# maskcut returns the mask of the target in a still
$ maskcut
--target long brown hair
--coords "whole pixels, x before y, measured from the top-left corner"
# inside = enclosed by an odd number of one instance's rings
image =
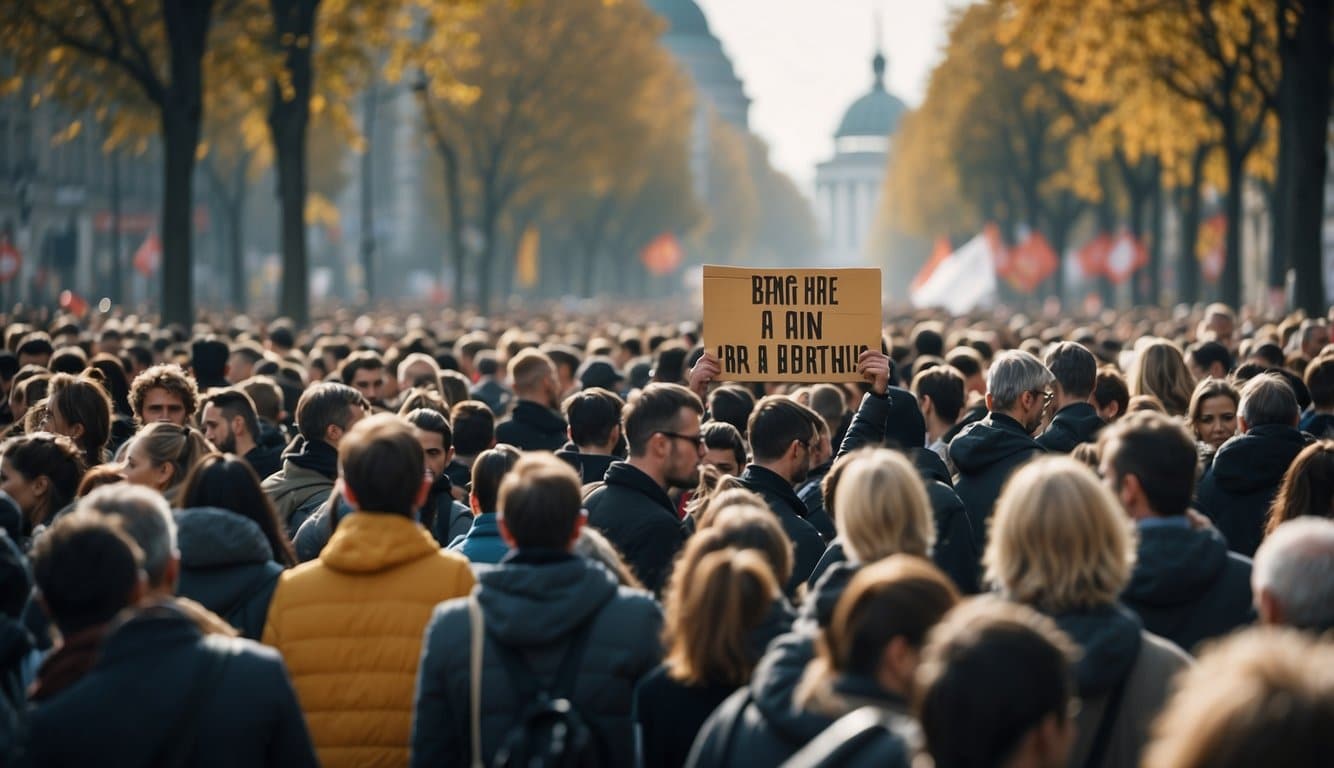
[[[1306,515],[1334,517],[1334,440],[1320,440],[1304,448],[1296,457],[1285,474],[1269,511],[1266,527],[1266,536],[1270,534],[1281,524],[1295,518]]]
[[[679,580],[675,579],[666,603],[667,666],[672,677],[690,685],[741,685],[747,681],[756,661],[749,648],[749,634],[765,617],[782,592],[764,556],[755,550],[728,548],[704,553]]]

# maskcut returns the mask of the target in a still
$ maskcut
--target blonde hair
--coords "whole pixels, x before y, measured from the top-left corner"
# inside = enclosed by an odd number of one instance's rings
[[[875,449],[856,455],[842,472],[835,495],[835,525],[849,558],[855,562],[869,563],[897,553],[927,556],[936,536],[929,498],[917,471],[905,456],[887,449]]]
[[[1179,348],[1167,339],[1156,338],[1146,344],[1136,357],[1130,376],[1130,395],[1156,395],[1170,416],[1184,416],[1188,413],[1195,386],[1195,382]]]
[[[722,476],[718,480],[713,489],[695,510],[697,530],[701,531],[714,525],[719,520],[723,510],[737,506],[757,506],[762,509],[768,509],[767,504],[760,495],[742,486],[739,480],[732,476]]]
[[[983,559],[987,580],[1014,599],[1049,613],[1113,604],[1129,580],[1135,557],[1135,542],[1130,521],[1116,500],[1087,466],[1065,456],[1040,458],[1016,470],[1003,488],[991,521],[988,545]]]
[[[166,422],[154,422],[144,426],[133,439],[135,446],[142,446],[145,454],[155,468],[169,462],[174,468],[168,489],[177,487],[197,462],[207,454],[213,451],[212,447],[199,431],[191,427],[184,427]]]

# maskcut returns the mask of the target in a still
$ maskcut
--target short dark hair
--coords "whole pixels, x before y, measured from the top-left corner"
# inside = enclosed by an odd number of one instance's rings
[[[958,370],[965,379],[983,374],[983,368],[982,355],[975,349],[969,346],[960,346],[950,351],[946,358],[946,363]]]
[[[1125,378],[1116,368],[1109,366],[1099,368],[1095,378],[1093,396],[1098,408],[1105,408],[1114,402],[1118,405],[1117,415],[1124,415],[1128,408],[1130,397],[1128,385]]]
[[[604,445],[610,440],[613,430],[620,424],[621,416],[625,403],[618,395],[599,387],[592,387],[576,393],[567,398],[563,407],[564,413],[569,426],[571,439],[577,446],[594,445]]]
[[[357,508],[364,511],[411,515],[425,475],[424,453],[405,420],[390,414],[377,414],[360,420],[339,443],[339,462],[344,482],[355,497]]]
[[[1206,371],[1215,363],[1220,364],[1223,368],[1224,373],[1230,373],[1233,367],[1232,355],[1226,346],[1216,341],[1209,340],[1196,343],[1187,348],[1186,355],[1198,368]]]
[[[211,337],[195,340],[191,346],[191,357],[190,364],[197,379],[202,379],[218,380],[223,378],[231,351],[225,341]]]
[[[17,357],[12,353],[8,351],[0,351],[0,380],[7,382],[13,378],[20,368]]]
[[[82,348],[75,346],[65,346],[55,351],[48,363],[48,369],[55,373],[79,374],[87,367],[88,359],[87,355]]]
[[[455,404],[451,410],[450,414],[453,431],[454,447],[457,453],[466,456],[475,456],[492,446],[495,436],[495,415],[486,404],[475,400],[466,400]]]
[[[670,383],[682,382],[685,378],[685,365],[689,350],[685,345],[678,342],[665,342],[655,351],[653,380],[657,382]]]
[[[941,356],[944,351],[944,340],[939,323],[929,321],[917,324],[912,333],[911,344],[917,356]]]
[[[924,396],[930,397],[933,405],[942,421],[951,424],[956,421],[965,401],[965,376],[950,364],[934,366],[915,374],[910,386],[913,393],[919,397]]]
[[[88,514],[72,514],[56,522],[34,545],[32,559],[34,579],[53,623],[66,636],[109,621],[129,604],[143,567],[143,552],[114,518]]]
[[[756,461],[769,461],[781,457],[789,448],[794,441],[808,443],[813,435],[815,421],[820,417],[806,407],[783,395],[772,395],[763,398],[757,403],[749,419],[748,430],[752,452]]]
[[[737,429],[744,437],[747,433],[749,417],[755,406],[755,397],[751,392],[743,387],[732,385],[725,385],[715,389],[709,394],[708,403],[711,420],[729,423]]]
[[[339,369],[338,375],[343,384],[350,385],[359,370],[382,370],[387,369],[384,361],[378,353],[367,351],[361,351],[348,355]]]
[[[237,386],[250,397],[256,412],[257,416],[277,422],[284,407],[284,395],[280,386],[272,377],[265,375],[254,375]]]
[[[713,421],[702,425],[701,433],[707,450],[730,450],[734,455],[738,467],[744,467],[748,461],[747,449],[744,439],[739,431],[733,426],[727,422]]]
[[[1067,397],[1086,400],[1091,394],[1095,387],[1097,371],[1097,361],[1091,352],[1082,345],[1074,342],[1064,341],[1056,344],[1046,352],[1044,363],[1051,372]]]
[[[258,441],[260,435],[257,410],[254,402],[248,393],[239,388],[231,387],[223,389],[217,389],[204,396],[202,403],[204,407],[211,405],[221,411],[224,418],[229,421],[235,417],[240,416],[251,439]]]
[[[309,388],[302,394],[296,409],[296,421],[299,432],[308,441],[324,441],[328,426],[334,425],[346,430],[352,419],[351,408],[360,407],[368,411],[370,407],[360,392],[346,385],[332,382],[321,382]]]
[[[1304,374],[1304,380],[1310,394],[1312,402],[1317,409],[1325,409],[1334,408],[1334,355],[1324,355],[1313,360],[1306,368]]]
[[[1116,476],[1110,479],[1119,487],[1124,477],[1131,475],[1136,477],[1153,511],[1162,516],[1186,514],[1193,498],[1198,458],[1195,442],[1178,420],[1153,411],[1139,411],[1120,419],[1103,432],[1099,442],[1102,456],[1109,461]]]
[[[1266,342],[1255,346],[1250,352],[1250,356],[1258,358],[1263,361],[1266,365],[1274,367],[1281,367],[1285,362],[1284,354],[1281,347],[1277,344],[1270,342]]]
[[[631,456],[644,456],[649,439],[656,433],[675,430],[681,409],[691,409],[702,416],[705,407],[695,394],[681,385],[668,383],[654,383],[644,388],[639,396],[626,405],[623,412],[623,424]]]
[[[517,549],[536,548],[566,550],[572,541],[578,520],[582,514],[581,486],[578,475],[568,464],[547,453],[531,453],[519,459],[501,483],[498,498],[498,513]]]
[[[436,409],[423,407],[412,409],[403,415],[404,420],[412,426],[427,432],[433,432],[440,435],[445,448],[452,448],[453,440],[452,428],[446,416]]]
[[[809,399],[809,407],[820,416],[829,432],[831,438],[839,432],[847,415],[847,401],[842,390],[837,386],[829,384],[818,384],[811,387]]]
[[[477,498],[478,505],[482,513],[496,513],[500,486],[505,477],[521,457],[522,453],[512,445],[500,444],[477,455],[471,471],[470,493]]]
[[[572,378],[580,365],[582,358],[578,351],[571,347],[561,344],[542,345],[541,349],[552,361],[559,368],[563,367],[567,369]]]
[[[18,357],[29,356],[44,357],[48,358],[54,354],[54,348],[48,335],[42,332],[32,332],[26,336],[16,349],[16,353]]]

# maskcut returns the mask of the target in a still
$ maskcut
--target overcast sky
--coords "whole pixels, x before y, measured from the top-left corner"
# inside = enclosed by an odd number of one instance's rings
[[[809,194],[816,164],[832,155],[832,135],[846,107],[868,90],[872,81],[871,60],[874,50],[873,8],[880,11],[884,50],[888,59],[887,88],[913,107],[921,102],[930,70],[940,57],[948,9],[964,4],[966,0],[697,0],[752,99],[750,118],[752,130],[770,143],[774,165],[791,176]]]

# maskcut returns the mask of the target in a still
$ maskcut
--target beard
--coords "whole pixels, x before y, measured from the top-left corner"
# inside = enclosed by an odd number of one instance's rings
[[[230,433],[215,446],[220,452],[236,454],[236,438],[234,433]]]
[[[684,473],[668,474],[665,478],[669,487],[684,490],[692,490],[698,487],[700,474],[698,465],[694,465],[689,471]]]

